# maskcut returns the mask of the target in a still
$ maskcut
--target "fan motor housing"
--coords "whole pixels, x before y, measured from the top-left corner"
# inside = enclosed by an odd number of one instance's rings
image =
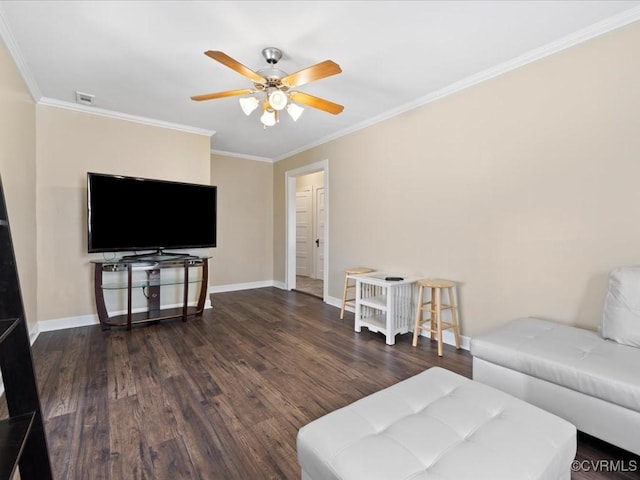
[[[271,67],[256,71],[266,79],[266,83],[254,83],[255,87],[260,90],[263,90],[270,87],[274,87],[282,90],[286,90],[289,88],[282,84],[281,79],[287,76],[287,73],[279,69]]]
[[[267,47],[262,50],[262,53],[265,59],[269,64],[274,65],[282,58],[282,51],[275,47]]]

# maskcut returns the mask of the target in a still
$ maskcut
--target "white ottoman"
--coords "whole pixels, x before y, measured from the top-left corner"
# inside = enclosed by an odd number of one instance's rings
[[[566,421],[500,391],[441,368],[433,367],[417,375],[326,415],[302,427],[297,436],[298,459],[304,480],[390,480],[401,479],[422,480],[431,479],[472,480],[570,479],[571,465],[576,453],[576,428]]]

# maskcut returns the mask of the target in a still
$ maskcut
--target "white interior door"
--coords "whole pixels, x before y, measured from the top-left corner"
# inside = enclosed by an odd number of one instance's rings
[[[296,191],[296,275],[312,277],[313,258],[312,253],[312,237],[313,233],[312,224],[313,217],[312,204],[312,191],[311,187],[304,187]]]
[[[324,253],[325,247],[324,243],[325,233],[325,227],[324,223],[325,219],[325,204],[324,187],[319,187],[315,189],[314,228],[315,232],[314,245],[314,278],[324,280]]]

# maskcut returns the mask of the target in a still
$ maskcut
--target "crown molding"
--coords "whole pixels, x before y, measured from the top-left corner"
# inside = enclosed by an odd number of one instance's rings
[[[130,115],[114,111],[67,102],[49,98],[43,96],[32,74],[22,56],[9,26],[6,20],[2,6],[0,3],[0,37],[4,43],[27,87],[35,103],[39,105],[44,105],[78,111],[91,114],[109,117],[138,123],[181,131],[210,137],[215,135],[215,131],[209,130],[167,122],[154,119]]]
[[[640,6],[633,8],[568,35],[537,49],[532,50],[513,59],[473,75],[413,101],[399,106],[382,114],[331,135],[324,137],[297,149],[276,157],[273,161],[277,162],[373,125],[400,115],[404,113],[478,84],[574,46],[640,20]]]
[[[269,158],[214,150],[210,153],[251,160],[274,163],[300,153],[397,116],[518,68],[632,23],[640,20],[640,5],[604,20],[508,61],[462,80],[408,103],[402,105],[351,127],[321,138],[311,143],[273,158]],[[197,128],[93,107],[43,97],[37,84],[21,55],[0,4],[0,36],[14,61],[31,95],[36,103],[134,122],[208,136],[214,136],[216,131]]]
[[[42,96],[39,88],[20,52],[10,28],[5,18],[5,14],[0,4],[0,35],[7,49],[23,79],[35,103],[37,103]]]
[[[210,137],[215,135],[216,131],[204,129],[143,117],[123,113],[75,103],[44,97],[37,102],[40,105],[50,106],[70,110],[127,121],[153,126],[181,131]]]
[[[243,154],[212,149],[211,154],[219,155],[224,156],[243,159],[247,160],[263,162],[270,163],[274,163],[273,159],[266,157],[257,156],[253,155]]]

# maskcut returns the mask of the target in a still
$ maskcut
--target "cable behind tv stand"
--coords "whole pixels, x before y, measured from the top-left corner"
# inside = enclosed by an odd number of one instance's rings
[[[116,260],[94,260],[94,289],[97,312],[102,328],[123,327],[130,331],[133,324],[152,322],[161,320],[181,318],[184,323],[189,316],[200,316],[203,312],[207,294],[208,274],[208,257],[195,256],[187,254],[172,254],[161,252],[124,257]],[[110,315],[107,309],[105,298],[105,291],[126,291],[126,314]],[[170,286],[182,287],[182,305],[175,307],[163,307],[161,303],[161,288]],[[147,299],[147,308],[140,311],[133,312],[133,291],[139,287]],[[188,306],[190,284],[200,287],[196,306]],[[168,269],[183,270],[183,279],[163,278],[161,272]],[[190,275],[190,271],[201,268],[200,275]]]

